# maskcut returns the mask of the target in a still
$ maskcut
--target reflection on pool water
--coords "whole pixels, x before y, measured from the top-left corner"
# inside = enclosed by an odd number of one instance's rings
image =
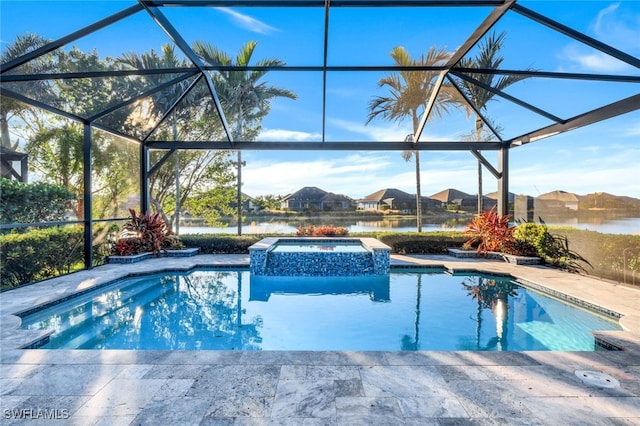
[[[548,350],[594,350],[594,340],[588,330],[620,328],[617,323],[519,286],[508,278],[483,275],[450,275],[439,270],[393,270],[389,276],[345,277],[289,277],[253,276],[246,270],[196,270],[189,273],[160,274],[133,278],[116,283],[37,312],[23,318],[23,328],[56,330],[44,348],[88,349],[193,350],[485,350],[499,351]]]

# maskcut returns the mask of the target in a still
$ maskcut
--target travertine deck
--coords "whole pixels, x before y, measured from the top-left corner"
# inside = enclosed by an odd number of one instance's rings
[[[0,294],[0,401],[2,424],[43,424],[112,425],[127,424],[174,425],[184,424],[365,425],[507,424],[520,425],[640,425],[640,290],[536,266],[517,266],[495,261],[469,261],[443,256],[393,256],[392,264],[421,264],[459,270],[476,270],[510,274],[596,306],[623,314],[621,322],[627,332],[614,332],[612,337],[627,351],[568,352],[225,352],[49,350],[17,350],[36,336],[18,328],[20,323],[13,313],[131,273],[169,269],[188,269],[195,265],[248,265],[248,255],[203,255],[190,258],[154,259],[131,265],[107,265]],[[611,388],[597,386],[575,373],[583,370],[612,377]]]

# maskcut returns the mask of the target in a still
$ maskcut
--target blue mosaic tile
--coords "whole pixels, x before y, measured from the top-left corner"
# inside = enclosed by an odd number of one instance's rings
[[[341,252],[337,251],[327,252],[323,251],[311,252],[274,252],[273,247],[278,243],[274,240],[273,244],[264,244],[259,248],[250,248],[250,272],[255,275],[276,276],[342,276],[385,275],[389,274],[390,266],[390,249],[369,249],[365,252]],[[349,240],[331,240],[332,243],[354,244],[354,239]],[[286,240],[290,243],[293,240]]]

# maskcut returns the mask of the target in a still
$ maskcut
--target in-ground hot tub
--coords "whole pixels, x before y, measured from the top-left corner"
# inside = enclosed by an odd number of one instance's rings
[[[354,276],[373,275],[377,276],[389,274],[390,254],[390,247],[373,238],[285,237],[264,238],[249,248],[250,254],[250,272],[255,275],[280,276]]]

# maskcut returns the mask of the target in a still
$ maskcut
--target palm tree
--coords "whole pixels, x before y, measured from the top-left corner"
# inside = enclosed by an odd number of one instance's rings
[[[135,52],[125,52],[116,62],[139,69],[178,68],[185,65],[185,62],[179,59],[175,53],[175,46],[168,44],[164,44],[161,49],[161,55],[159,55],[153,50],[148,53],[139,54]],[[156,96],[151,107],[152,114],[157,115],[162,115],[171,105],[171,104],[185,89],[184,85],[180,84],[175,84],[168,92],[168,96]],[[180,164],[179,155],[179,151],[175,151],[174,156],[175,203],[176,204],[174,216],[175,220],[174,229],[175,234],[179,234],[180,196],[179,170]],[[173,138],[174,141],[178,139],[177,121],[174,113],[172,120]],[[156,84],[161,84],[167,76],[155,76],[151,75],[149,80]]]
[[[35,33],[28,33],[23,35],[18,35],[15,40],[4,49],[0,58],[0,63],[3,64],[22,56],[46,44],[50,41]],[[8,122],[12,114],[17,114],[30,107],[20,102],[10,98],[2,96],[0,104],[0,146],[12,149],[17,147],[11,144]],[[23,64],[20,68],[22,73],[32,73],[36,74],[46,72],[55,67],[55,62],[52,55],[48,54]],[[22,88],[21,93],[24,94],[34,96],[39,100],[46,101],[42,98],[48,94],[46,83],[39,81],[20,84]]]
[[[268,85],[265,81],[261,81],[268,71],[263,69],[261,70],[229,71],[219,71],[216,75],[214,82],[218,95],[228,118],[234,118],[236,126],[232,132],[234,140],[238,141],[242,140],[247,141],[253,140],[259,133],[261,121],[269,112],[272,99],[278,97],[296,99],[297,95],[289,90]],[[207,63],[214,66],[231,66],[244,67],[250,64],[257,42],[250,41],[243,45],[236,57],[235,61],[226,54],[208,43],[196,41],[193,46],[194,51]],[[242,180],[241,174],[242,164],[241,150],[237,150],[237,216],[238,235],[242,234],[242,194],[241,190]],[[256,62],[257,67],[266,67],[283,66],[287,64],[279,59],[263,59]]]
[[[199,153],[195,154],[191,153],[183,155],[184,160],[181,165],[181,156],[177,150],[174,153],[174,169],[172,174],[158,171],[151,178],[150,186],[156,189],[151,200],[155,208],[163,217],[167,223],[173,222],[174,232],[179,234],[180,209],[200,175],[206,171],[207,167],[215,162],[213,156]],[[154,50],[140,54],[135,52],[126,52],[116,59],[116,63],[138,70],[181,68],[189,65],[186,61],[177,56],[173,45],[165,44],[159,53]],[[174,141],[178,141],[193,129],[197,113],[192,111],[192,107],[198,108],[198,102],[205,96],[204,92],[197,92],[194,87],[193,96],[186,96],[180,103],[181,107],[174,110],[170,118],[172,137]],[[184,92],[189,84],[186,80],[167,88],[152,97],[148,113],[150,118],[161,117]],[[162,201],[170,196],[170,188],[175,185],[175,212],[171,221],[167,220]],[[150,74],[141,80],[142,86],[138,89],[142,91],[150,83],[154,85],[159,85],[172,78],[165,74]],[[179,172],[191,166],[191,172],[188,177]],[[181,177],[187,181],[181,185],[180,181]]]
[[[495,70],[499,68],[504,58],[499,53],[502,47],[506,33],[502,32],[498,36],[493,32],[484,40],[476,57],[464,58],[459,62],[458,66],[464,68],[490,69]],[[487,105],[493,98],[495,94],[472,82],[460,79],[460,84],[465,95],[475,106],[480,111],[486,111]],[[494,82],[497,75],[486,73],[467,73],[468,76],[486,85],[501,91],[507,87],[527,77],[523,75],[507,75],[501,76]],[[461,101],[467,111],[467,115],[475,114],[475,124],[474,135],[476,142],[487,138],[483,137],[484,121],[468,104],[466,100]],[[482,162],[478,159],[478,215],[483,211],[482,196]]]
[[[413,133],[407,136],[406,141],[412,141],[417,131],[420,120],[420,115],[426,108],[435,84],[435,80],[440,72],[427,70],[411,71],[403,70],[380,79],[378,83],[378,87],[388,87],[390,94],[386,96],[377,96],[369,102],[369,113],[366,124],[370,123],[375,118],[380,117],[386,120],[393,121],[400,123],[408,118],[411,120]],[[430,48],[426,55],[421,55],[419,59],[413,59],[403,46],[396,46],[390,54],[396,65],[405,67],[412,66],[432,66],[441,65],[449,59],[450,54],[443,49]],[[405,151],[401,154],[407,163],[415,156],[416,184],[416,200],[417,228],[418,232],[422,232],[421,186],[420,173],[420,159],[418,150]],[[448,111],[448,107],[456,103],[450,85],[444,84],[441,88],[429,118],[440,117]]]

